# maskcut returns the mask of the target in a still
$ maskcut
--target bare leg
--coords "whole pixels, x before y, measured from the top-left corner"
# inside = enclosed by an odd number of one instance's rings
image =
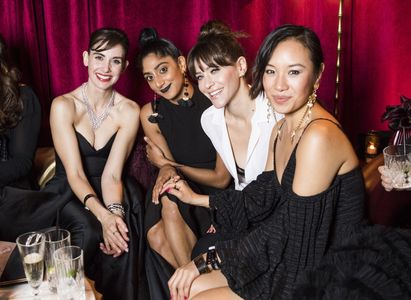
[[[194,280],[190,289],[190,299],[195,296],[201,294],[202,294],[206,291],[213,289],[225,287],[229,288],[228,287],[228,283],[225,277],[221,272],[222,271],[211,271],[213,272],[201,275]],[[215,299],[213,298],[207,298],[210,299]],[[221,298],[224,299],[226,298]]]
[[[188,226],[184,221],[178,209],[177,204],[172,201],[170,201],[167,197],[163,197],[161,201],[163,206],[162,211],[162,218],[163,218],[165,234],[169,243],[175,258],[176,258],[178,266],[182,266],[190,262],[191,252],[197,240],[194,234]]]
[[[151,248],[161,255],[167,262],[175,268],[179,267],[178,266],[177,261],[174,256],[169,243],[165,235],[164,224],[162,220],[149,229],[147,233],[147,239],[149,244]]]
[[[211,299],[216,300],[220,299],[225,300],[239,300],[243,299],[236,294],[228,287],[219,287],[221,288],[216,288],[205,291],[199,294],[193,298],[188,298],[191,300],[207,300]]]

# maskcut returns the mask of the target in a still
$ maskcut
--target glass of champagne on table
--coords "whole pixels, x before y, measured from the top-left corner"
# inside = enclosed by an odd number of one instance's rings
[[[44,262],[45,238],[45,234],[38,232],[30,232],[20,235],[16,240],[16,241],[23,264],[24,269],[27,280],[33,291],[33,295],[35,299],[38,298],[39,288],[43,280]]]

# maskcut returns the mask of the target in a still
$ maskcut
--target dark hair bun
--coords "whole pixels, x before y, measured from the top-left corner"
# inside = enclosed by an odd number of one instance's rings
[[[249,36],[246,33],[242,32],[236,32],[232,31],[230,27],[228,25],[221,21],[217,20],[211,20],[206,23],[200,28],[200,34],[198,40],[199,41],[204,40],[212,36],[220,35],[235,39],[245,37]]]
[[[206,37],[207,35],[211,35],[215,34],[216,35],[221,34],[232,35],[233,33],[230,28],[226,24],[221,21],[217,20],[211,20],[201,26],[200,33],[200,39]]]
[[[139,46],[142,48],[149,43],[150,43],[159,39],[158,36],[158,34],[155,28],[151,27],[147,27],[142,29],[139,36]]]

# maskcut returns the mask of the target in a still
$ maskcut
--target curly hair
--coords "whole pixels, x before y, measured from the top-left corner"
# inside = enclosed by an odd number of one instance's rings
[[[6,45],[2,37],[0,35],[0,135],[4,133],[8,129],[14,127],[19,121],[22,115],[23,105],[20,95],[19,88],[20,74],[19,70],[11,65]]]

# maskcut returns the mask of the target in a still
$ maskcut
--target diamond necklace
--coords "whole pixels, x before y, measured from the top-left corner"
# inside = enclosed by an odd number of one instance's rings
[[[91,124],[93,130],[97,130],[101,125],[102,123],[107,117],[110,111],[110,110],[114,103],[115,93],[113,89],[111,97],[109,101],[101,114],[97,115],[91,106],[88,100],[86,93],[87,83],[83,83],[82,86],[82,102],[85,104],[88,116],[90,120]]]

